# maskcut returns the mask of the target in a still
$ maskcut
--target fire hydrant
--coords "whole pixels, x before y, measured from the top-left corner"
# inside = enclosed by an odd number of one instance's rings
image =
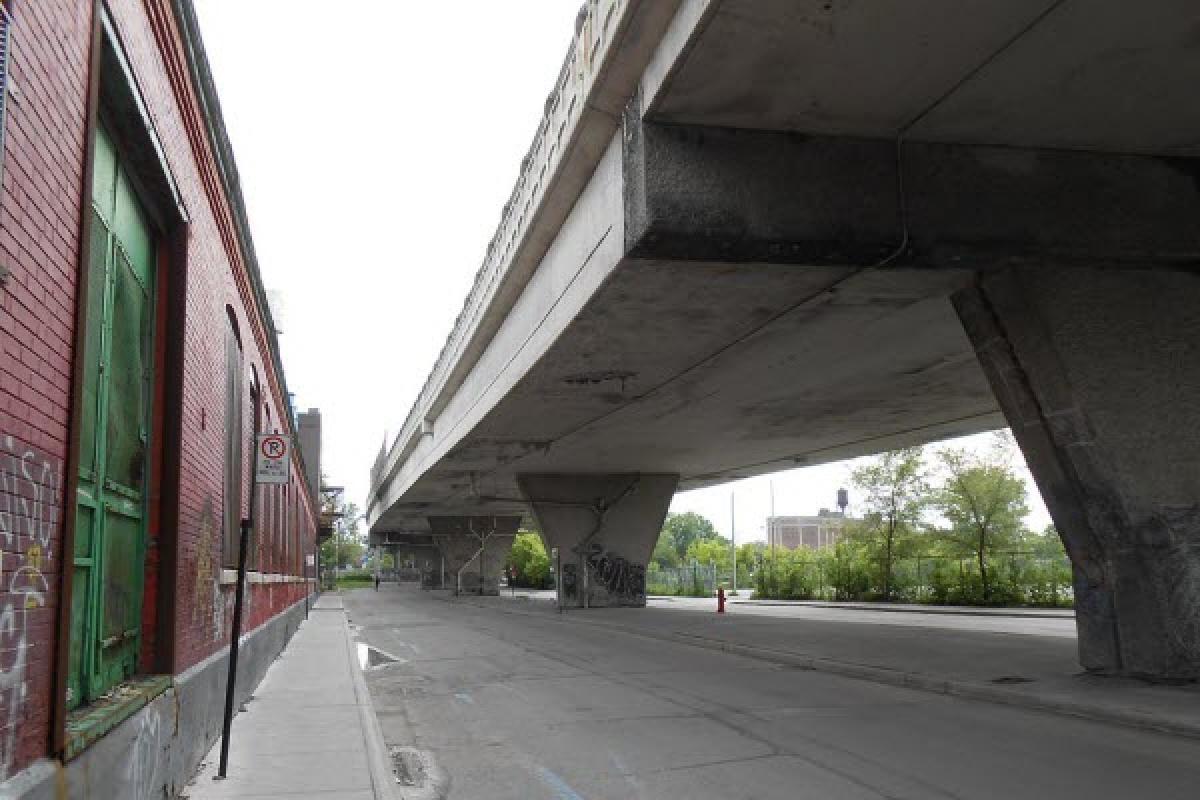
[[[723,587],[718,587],[717,596],[717,613],[721,614],[725,613],[725,609],[726,599],[725,592]]]

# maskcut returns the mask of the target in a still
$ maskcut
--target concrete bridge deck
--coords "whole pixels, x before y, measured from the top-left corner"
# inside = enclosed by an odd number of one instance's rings
[[[374,539],[430,535],[489,591],[497,570],[476,564],[493,530],[502,537],[532,511],[548,544],[561,552],[572,601],[584,606],[644,603],[644,568],[672,491],[1011,425],[1075,565],[1081,663],[1091,671],[1181,679],[1200,678],[1200,416],[1193,399],[1200,388],[1200,172],[1200,112],[1190,96],[1200,76],[1200,10],[1185,0],[1156,0],[1133,7],[1115,0],[930,0],[865,3],[843,0],[590,0],[499,229],[454,330],[402,430],[374,464],[368,513]]]

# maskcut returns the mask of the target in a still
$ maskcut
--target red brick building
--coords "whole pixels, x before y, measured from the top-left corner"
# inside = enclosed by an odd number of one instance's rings
[[[254,432],[295,433],[295,423],[231,155],[190,0],[3,0],[0,221],[0,796],[52,796],[65,778],[71,797],[171,797],[219,734],[231,621],[238,524],[256,500],[241,691],[251,690],[301,620],[316,539],[316,502],[299,452],[293,459],[289,486],[250,489]]]

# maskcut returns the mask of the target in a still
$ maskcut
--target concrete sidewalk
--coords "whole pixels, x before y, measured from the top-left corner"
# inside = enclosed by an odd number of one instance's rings
[[[194,800],[282,797],[333,798],[340,800],[390,800],[397,796],[386,749],[356,657],[341,596],[323,595],[245,707],[233,720],[228,780],[215,781],[220,755],[219,740],[182,796]]]
[[[666,603],[642,609],[609,609],[573,610],[558,615],[551,600],[504,597],[463,597],[456,600],[511,613],[550,615],[572,625],[583,624],[716,650],[786,665],[977,700],[1023,707],[1132,727],[1200,738],[1200,685],[1163,686],[1135,680],[1098,677],[1080,673],[1074,637],[1033,635],[945,627],[929,616],[930,626],[889,623],[901,614],[881,614],[876,622],[863,622],[792,616],[767,616],[754,612],[753,604],[732,604],[724,615]]]

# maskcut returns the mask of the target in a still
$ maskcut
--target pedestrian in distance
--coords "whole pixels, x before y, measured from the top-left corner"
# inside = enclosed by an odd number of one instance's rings
[[[374,577],[374,582],[375,590],[378,591],[379,589],[381,579],[378,573]]]

